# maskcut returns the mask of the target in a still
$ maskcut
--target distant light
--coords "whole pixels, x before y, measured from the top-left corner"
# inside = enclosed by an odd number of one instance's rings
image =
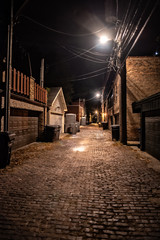
[[[109,38],[107,36],[103,35],[104,36],[101,36],[99,41],[100,41],[101,44],[105,44],[108,40],[109,42]]]
[[[157,50],[155,53],[156,56],[160,54],[159,53]]]
[[[96,114],[99,112],[96,110],[95,113]]]

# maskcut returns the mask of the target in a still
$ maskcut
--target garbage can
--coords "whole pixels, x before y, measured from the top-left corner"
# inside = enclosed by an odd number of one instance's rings
[[[48,142],[52,142],[56,140],[59,140],[60,130],[60,125],[46,125],[45,128],[45,135],[44,133],[45,137],[45,141]]]
[[[103,130],[109,129],[108,128],[108,122],[102,122],[101,125],[102,123]]]
[[[119,125],[111,125],[112,131],[112,141],[114,138],[117,142],[119,139]]]
[[[68,127],[68,133],[72,134],[76,134],[77,132],[77,130],[76,123],[71,123]]]
[[[16,136],[14,133],[6,132],[0,132],[0,168],[4,168],[8,165],[10,164],[11,148]]]
[[[76,122],[76,131],[79,132],[80,132],[80,123],[78,122]]]

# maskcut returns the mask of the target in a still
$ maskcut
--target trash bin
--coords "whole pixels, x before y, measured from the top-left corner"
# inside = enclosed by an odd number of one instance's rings
[[[78,122],[76,122],[76,131],[79,132],[80,132],[80,123]]]
[[[59,140],[60,130],[60,125],[46,125],[45,128],[45,132],[44,130],[45,134],[44,133],[45,137],[45,141],[48,142],[52,142],[56,140]]]
[[[68,133],[72,134],[76,134],[77,132],[77,130],[76,123],[71,123],[68,127]]]
[[[119,125],[111,125],[112,131],[112,141],[114,138],[117,142],[119,139]]]
[[[0,132],[0,168],[4,168],[8,165],[10,164],[11,148],[16,136],[14,133],[6,132]]]
[[[103,130],[109,129],[108,128],[108,122],[102,122],[101,125],[102,123]]]

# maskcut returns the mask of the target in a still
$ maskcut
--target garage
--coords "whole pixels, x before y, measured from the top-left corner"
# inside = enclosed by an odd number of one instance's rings
[[[145,146],[146,152],[150,153],[150,154],[159,159],[160,159],[160,116],[155,116],[153,117],[145,117]]]
[[[48,124],[51,125],[60,125],[61,129],[60,130],[61,133],[64,133],[64,115],[67,110],[67,108],[65,100],[62,89],[61,87],[56,87],[54,88],[50,88],[48,95],[48,104],[49,108],[48,115]]]
[[[158,93],[153,95],[140,101],[132,103],[133,111],[135,113],[140,113],[141,120],[141,124],[140,129],[141,129],[140,134],[140,147],[142,151],[146,151],[154,157],[160,160],[160,92]]]
[[[28,144],[36,141],[38,136],[38,112],[25,110],[19,109],[11,109],[10,124],[10,131],[15,133],[16,135],[16,137],[13,145],[13,149],[15,149],[24,146]]]

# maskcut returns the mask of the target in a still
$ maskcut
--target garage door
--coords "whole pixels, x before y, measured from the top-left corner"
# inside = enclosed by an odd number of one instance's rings
[[[146,117],[145,120],[145,137],[146,135],[145,142],[145,148],[146,152],[147,152],[155,157],[160,160],[160,116],[156,116],[158,117]]]
[[[16,138],[14,142],[13,149],[15,149],[26,145],[35,141],[37,141],[36,140],[38,136],[38,117],[36,116],[11,116],[10,119],[10,131],[14,132],[16,134]],[[25,115],[27,114],[22,114]]]

